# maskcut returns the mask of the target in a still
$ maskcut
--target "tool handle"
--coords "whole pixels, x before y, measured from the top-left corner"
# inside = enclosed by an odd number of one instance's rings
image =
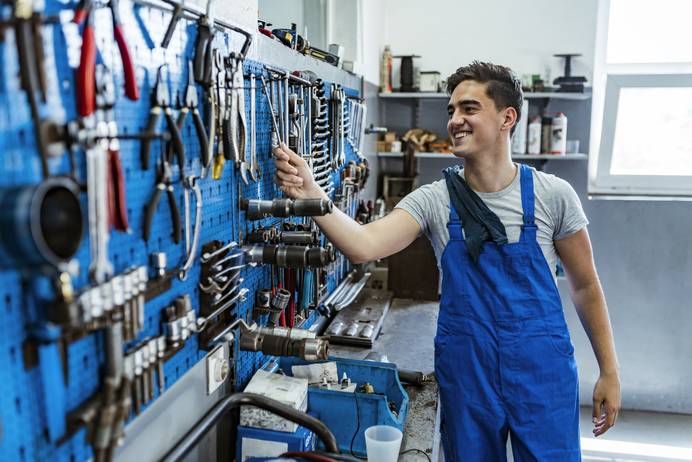
[[[80,116],[85,117],[91,115],[95,109],[95,75],[96,47],[93,26],[87,21],[82,34],[82,43],[79,68],[78,67],[76,78],[77,104],[77,109]]]
[[[108,212],[109,230],[117,227],[117,214],[116,210],[117,206],[116,189],[113,166],[111,156],[111,152],[109,149],[108,154],[107,177]]]
[[[145,129],[144,136],[141,143],[140,152],[140,156],[142,167],[146,171],[149,165],[150,149],[151,144],[161,110],[159,107],[153,107],[150,112]]]
[[[129,227],[126,205],[125,184],[119,152],[116,150],[109,150],[110,171],[111,170],[110,180],[113,184],[113,190],[115,203],[113,219],[114,218],[114,228],[125,233]]]
[[[180,111],[177,118],[176,125],[179,131],[182,133],[182,129],[184,125],[187,113],[189,112],[189,108],[183,107]],[[169,163],[171,162],[172,158],[173,151],[174,145],[168,141],[166,149],[166,157]]]
[[[176,154],[181,174],[182,175],[184,171],[185,158],[184,147],[180,131],[178,127],[171,114],[170,110],[164,110],[164,115],[166,119],[170,134],[171,134],[171,143]]]
[[[182,4],[176,4],[173,11],[173,14],[167,28],[163,38],[161,42],[161,47],[165,49],[168,48],[169,45],[178,23],[182,16],[183,10]]]
[[[122,29],[121,25],[114,25],[114,36],[120,52],[123,68],[125,88],[125,94],[128,99],[135,101],[139,99],[140,95],[135,74],[135,67],[126,41]]]
[[[206,165],[205,161],[204,163],[205,156],[208,156],[209,144],[209,140],[206,133],[202,119],[198,110],[196,108],[192,110],[192,115],[199,144],[202,157],[202,163]]]
[[[173,224],[173,232],[174,230],[173,239],[176,244],[180,243],[181,235],[181,224],[179,211],[176,203],[174,194],[172,190],[172,186],[169,186],[167,190],[168,201],[171,212],[171,216]]]
[[[229,160],[233,159],[233,153],[231,137],[232,136],[230,124],[231,124],[230,119],[224,119],[222,122],[222,135],[223,151],[224,159]]]
[[[88,14],[88,8],[84,7],[79,7],[75,10],[72,22],[76,24],[81,24],[86,18]]]
[[[143,230],[143,236],[145,241],[149,239],[152,221],[162,192],[162,188],[157,185],[157,187],[150,201],[147,205],[145,213],[145,220]]]
[[[194,78],[197,83],[202,84],[208,84],[207,74],[210,75],[211,69],[211,52],[210,47],[213,35],[211,29],[206,26],[200,26],[198,29],[198,34],[195,46],[195,54],[193,66],[194,72]]]

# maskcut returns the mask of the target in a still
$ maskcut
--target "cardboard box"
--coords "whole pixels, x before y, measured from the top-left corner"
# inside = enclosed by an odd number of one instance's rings
[[[397,140],[397,136],[396,132],[388,132],[384,134],[384,141],[386,142],[390,142],[390,143]]]
[[[274,399],[295,409],[305,412],[307,408],[307,399],[308,381],[306,380],[258,370],[245,388],[245,392],[254,393]],[[240,426],[268,429],[283,432],[295,432],[298,425],[267,411],[251,406],[243,405],[240,412]]]

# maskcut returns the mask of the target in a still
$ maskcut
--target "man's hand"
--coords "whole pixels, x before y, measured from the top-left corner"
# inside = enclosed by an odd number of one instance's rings
[[[596,437],[602,435],[610,428],[614,426],[621,406],[620,381],[617,373],[604,374],[602,373],[595,385],[593,396],[593,418],[594,428],[593,432]]]
[[[323,191],[315,182],[311,171],[305,160],[289,149],[284,142],[278,147],[274,148],[272,151],[275,157],[276,173],[276,182],[284,193],[292,199],[328,198]]]

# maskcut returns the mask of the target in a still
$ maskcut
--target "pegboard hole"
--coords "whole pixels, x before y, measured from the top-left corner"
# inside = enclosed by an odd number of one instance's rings
[[[83,369],[86,370],[88,370],[89,366],[89,357],[88,355],[84,355],[82,358],[83,365]]]
[[[15,347],[11,347],[10,350],[10,354],[11,360],[14,364],[15,363],[17,362],[16,353],[16,349]]]
[[[16,412],[19,414],[21,413],[21,401],[19,397],[17,397],[16,396],[15,401]]]
[[[12,298],[10,294],[6,294],[5,297],[5,303],[7,311],[10,312],[12,311]]]

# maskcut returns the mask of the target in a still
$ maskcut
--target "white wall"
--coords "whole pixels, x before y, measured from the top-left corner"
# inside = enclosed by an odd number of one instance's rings
[[[563,73],[563,60],[552,57],[556,53],[582,53],[583,57],[573,60],[572,75],[584,75],[591,81],[594,51],[597,0],[535,0],[527,1],[505,0],[491,0],[483,2],[466,0],[382,0],[386,6],[386,29],[385,43],[390,44],[394,54],[418,54],[423,56],[415,61],[422,70],[439,70],[444,79],[459,67],[476,59],[509,66],[519,75],[537,73],[543,74],[549,68],[551,81]],[[394,86],[398,88],[398,60],[395,60]]]
[[[387,31],[389,26],[387,4],[386,0],[361,0],[363,59],[362,73],[366,80],[374,84],[379,86],[379,78],[380,68],[379,64],[386,40]]]

